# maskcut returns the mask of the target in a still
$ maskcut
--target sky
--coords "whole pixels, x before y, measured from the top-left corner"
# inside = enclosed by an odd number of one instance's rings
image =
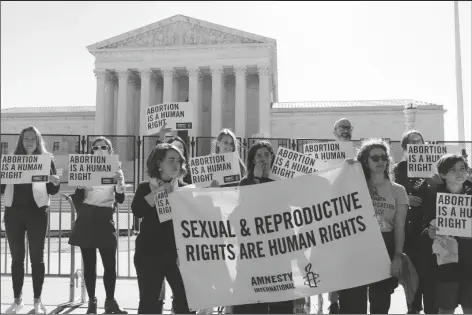
[[[412,1],[394,2],[200,2],[133,1],[113,2],[7,2],[1,1],[1,108],[28,106],[95,106],[96,81],[93,73],[94,57],[86,50],[86,46],[178,14],[184,15],[248,32],[276,39],[278,54],[279,101],[303,101],[413,99],[443,105],[447,111],[445,115],[445,140],[458,140],[457,126],[453,2],[416,2]],[[466,140],[471,140],[471,1],[461,1],[459,5]]]

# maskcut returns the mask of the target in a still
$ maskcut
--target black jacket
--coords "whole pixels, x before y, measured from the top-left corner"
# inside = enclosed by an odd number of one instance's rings
[[[141,250],[154,250],[165,254],[166,257],[173,259],[177,259],[177,253],[172,219],[161,224],[155,206],[150,206],[144,197],[150,193],[151,193],[151,188],[148,180],[139,184],[134,196],[131,206],[132,211],[135,216],[142,219],[140,227],[140,232],[136,240],[136,251]],[[180,187],[188,186],[183,181],[179,180],[178,185]]]

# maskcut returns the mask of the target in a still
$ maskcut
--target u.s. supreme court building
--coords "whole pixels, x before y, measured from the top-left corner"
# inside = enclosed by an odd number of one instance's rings
[[[444,140],[444,106],[408,99],[392,100],[280,102],[278,96],[277,45],[276,40],[181,15],[177,15],[160,21],[96,43],[86,47],[95,58],[94,72],[96,79],[96,104],[70,104],[68,100],[64,100],[64,107],[35,107],[2,109],[2,133],[16,133],[26,126],[32,124],[38,127],[45,134],[73,134],[142,135],[145,124],[144,111],[147,106],[167,102],[191,102],[195,108],[194,128],[188,132],[187,136],[214,137],[223,128],[230,128],[240,137],[252,137],[332,139],[333,122],[342,117],[348,117],[354,124],[354,140],[373,136],[399,140],[407,125],[420,129],[428,140]],[[412,103],[416,104],[411,108],[405,108]],[[316,100],[316,89],[312,97]]]

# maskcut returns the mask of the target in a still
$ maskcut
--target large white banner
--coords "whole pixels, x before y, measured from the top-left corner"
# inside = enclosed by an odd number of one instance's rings
[[[167,103],[150,106],[146,108],[145,118],[146,120],[146,131],[147,135],[152,135],[158,133],[163,126],[165,125],[173,130],[188,130],[193,128],[194,111],[194,107],[191,102],[175,102],[171,103]]]
[[[310,175],[261,184],[234,188],[203,188],[175,190],[169,197],[173,212],[173,222],[181,272],[185,286],[190,309],[209,308],[222,305],[237,305],[251,303],[282,301],[359,286],[388,278],[390,274],[390,260],[375,215],[371,200],[360,164],[350,165],[345,163]]]
[[[18,184],[42,182],[48,182],[50,173],[51,163],[52,156],[47,154],[45,155],[2,155],[1,160],[1,184]]]

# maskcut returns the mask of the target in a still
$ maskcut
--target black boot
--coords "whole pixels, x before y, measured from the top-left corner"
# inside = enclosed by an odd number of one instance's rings
[[[88,308],[86,314],[97,314],[97,299],[96,297],[94,298],[89,300],[88,304]]]
[[[106,299],[104,307],[105,310],[105,314],[128,314],[128,312],[121,309],[115,299]]]
[[[328,309],[329,309],[329,314],[339,314],[339,304],[336,302],[332,302]]]

